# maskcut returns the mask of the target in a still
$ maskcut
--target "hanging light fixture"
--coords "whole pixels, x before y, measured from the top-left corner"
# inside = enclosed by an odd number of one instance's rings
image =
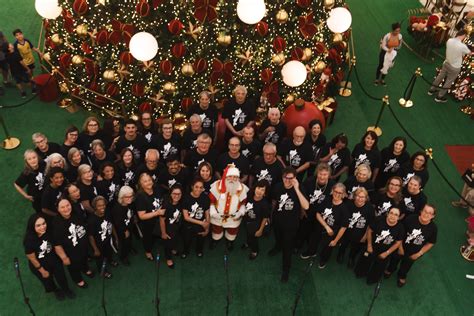
[[[245,23],[250,25],[255,24],[262,20],[265,14],[266,8],[264,0],[239,0],[237,6],[237,14],[240,20]]]
[[[35,3],[35,8],[38,14],[42,17],[46,19],[54,20],[55,19],[61,15],[62,9],[59,5],[57,0],[36,0]]]
[[[145,32],[140,32],[133,35],[130,41],[129,48],[130,46],[130,52],[134,58],[140,61],[148,61],[152,59],[156,56],[158,49],[158,44],[156,38],[152,34]]]
[[[337,33],[342,33],[346,31],[350,28],[352,22],[352,18],[351,14],[346,8],[342,7],[339,7],[332,9],[329,14],[329,17],[326,22],[328,27],[332,32]]]
[[[306,79],[307,75],[307,71],[305,65],[299,61],[294,60],[286,63],[282,68],[281,73],[283,78],[283,82],[287,85],[291,87],[297,87],[304,83]]]

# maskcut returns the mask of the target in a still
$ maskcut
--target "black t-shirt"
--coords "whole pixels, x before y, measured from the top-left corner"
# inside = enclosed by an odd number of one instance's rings
[[[390,148],[384,148],[381,152],[381,158],[380,169],[375,183],[377,188],[384,187],[389,178],[396,175],[402,166],[408,162],[410,158],[408,152],[404,151],[399,155],[393,154],[393,150]]]
[[[88,216],[88,214],[84,207],[83,206],[80,201],[70,201],[71,203],[72,208],[72,212],[78,216],[83,220],[86,221]]]
[[[150,175],[155,183],[157,183],[158,175],[159,177],[160,173],[164,171],[164,165],[159,163],[157,167],[155,169],[151,170],[147,167],[146,163],[143,163],[137,167],[136,176],[135,180],[137,184],[141,174],[146,173]]]
[[[372,230],[372,238],[373,254],[377,255],[386,251],[395,243],[404,239],[405,235],[405,230],[403,226],[400,222],[393,226],[388,225],[385,217],[380,217],[382,218],[375,219],[374,223],[369,225]]]
[[[80,201],[87,201],[92,202],[93,199],[98,196],[97,184],[96,183],[94,179],[91,184],[87,185],[81,182],[78,182],[77,185],[80,190]]]
[[[245,143],[242,139],[241,143],[241,147],[240,151],[243,156],[248,160],[250,166],[252,166],[256,157],[262,155],[262,144],[257,139],[253,139],[253,140],[250,144]]]
[[[328,162],[327,162],[331,168],[332,172],[332,175],[337,174],[342,168],[350,165],[350,153],[348,148],[342,148],[344,149],[340,150],[332,155],[331,156]],[[330,151],[331,145],[332,144],[328,143],[322,148],[320,153],[320,157],[324,157],[328,155]]]
[[[254,176],[256,181],[263,180],[267,180],[272,188],[278,183],[282,181],[282,174],[283,166],[281,162],[276,158],[275,162],[269,165],[265,163],[263,157],[255,159],[252,169],[252,173]]]
[[[167,158],[172,157],[176,157],[180,160],[181,144],[181,138],[177,133],[173,133],[170,139],[165,139],[161,134],[157,134],[153,136],[150,146],[150,148],[154,148],[158,150],[160,154],[160,160],[165,162]]]
[[[313,161],[317,161],[319,157],[320,150],[326,145],[326,136],[323,134],[319,134],[318,138],[314,141],[313,140],[310,133],[308,133],[305,137],[305,142],[306,142],[311,145],[312,153],[312,159]]]
[[[159,174],[157,181],[157,182],[164,190],[168,191],[172,186],[176,184],[180,184],[183,188],[187,188],[187,185],[190,179],[190,174],[188,168],[184,167],[175,175],[170,174],[168,170],[163,170],[163,172]]]
[[[347,201],[346,204],[348,224],[346,232],[345,232],[351,241],[360,242],[366,231],[370,223],[372,223],[374,218],[374,210],[372,205],[368,202],[361,207],[356,206],[353,201]]]
[[[27,72],[26,71],[26,70],[21,63],[20,63],[23,59],[19,53],[20,52],[12,52],[14,53],[7,52],[5,56],[5,59],[9,66],[10,71],[13,77],[14,76],[20,76]]]
[[[357,189],[361,187],[365,188],[368,192],[370,196],[373,193],[374,189],[374,185],[372,181],[370,179],[364,182],[358,182],[356,177],[354,176],[349,176],[344,183],[348,196],[349,199],[354,199],[353,195],[356,190]]]
[[[55,245],[54,240],[52,235],[48,231],[40,237],[35,234],[31,234],[26,237],[24,241],[24,246],[25,254],[30,254],[34,253],[37,259],[41,265],[47,269],[50,266],[54,265],[54,262],[58,260],[56,254],[54,251],[53,246]],[[32,266],[31,262],[28,263]]]
[[[431,222],[426,225],[420,223],[418,215],[411,215],[405,219],[404,224],[406,235],[403,245],[406,255],[411,255],[421,250],[422,247],[428,243],[435,244],[437,240],[437,227],[435,223]]]
[[[145,153],[148,148],[148,143],[144,136],[140,134],[137,134],[134,140],[130,140],[126,139],[124,135],[119,137],[115,145],[115,150],[116,154],[120,154],[124,148],[129,148],[133,152],[135,161],[140,162],[144,160]]]
[[[60,145],[60,149],[59,153],[66,159],[68,158],[68,154],[70,149],[74,147],[77,147],[77,144],[69,145],[64,144]]]
[[[198,168],[199,164],[205,161],[209,163],[213,166],[216,166],[217,156],[216,151],[212,148],[207,152],[209,153],[204,154],[204,155],[197,152],[197,150],[193,150],[189,152],[188,153],[184,161],[184,163],[190,170],[195,172]]]
[[[141,126],[139,129],[139,133],[144,137],[148,144],[149,144],[152,142],[152,138],[159,133],[153,124],[150,128],[147,129]]]
[[[45,164],[42,160],[39,163],[39,169],[31,171],[26,174],[24,170],[20,175],[15,181],[15,185],[16,184],[23,189],[26,185],[26,192],[30,195],[34,197],[41,197],[44,184],[45,186],[45,174],[44,172],[45,168]]]
[[[340,203],[339,205],[335,205],[332,203],[332,199],[327,199],[322,207],[318,208],[318,212],[329,227],[335,232],[334,238],[339,228],[344,227],[348,227],[347,209],[345,203]]]
[[[55,153],[60,153],[61,148],[59,144],[52,142],[48,142],[48,150],[45,152],[40,151],[36,146],[35,151],[38,155],[40,159],[45,160],[52,154]]]
[[[276,184],[271,196],[272,200],[276,200],[276,206],[273,212],[273,220],[281,225],[287,229],[292,230],[297,229],[299,222],[299,218],[301,210],[301,205],[298,198],[297,194],[294,188],[286,189],[282,183]]]
[[[108,203],[115,201],[117,200],[119,189],[120,191],[120,181],[117,176],[115,178],[108,180],[103,179],[103,180],[97,182],[97,186],[96,184],[98,194],[102,196],[107,199]]]
[[[211,135],[210,131],[206,129],[203,128],[200,133],[195,133],[190,129],[192,128],[187,128],[184,133],[182,139],[182,149],[184,150],[191,151],[196,149],[197,145],[197,140],[198,136],[205,133],[209,135]]]
[[[224,108],[222,115],[223,119],[228,119],[229,121],[236,131],[240,131],[251,121],[255,120],[256,113],[256,109],[254,100],[247,98],[243,104],[238,104],[233,97],[227,103]]]
[[[264,218],[269,218],[270,214],[270,203],[264,198],[259,201],[255,201],[253,197],[248,199],[246,205],[245,204],[246,209],[246,213],[244,217],[244,220],[246,224],[253,223],[259,227],[261,223]]]
[[[375,216],[378,217],[382,216],[384,218],[391,208],[395,207],[399,207],[395,200],[389,197],[385,193],[377,192],[374,196],[372,203],[374,207],[375,212]]]
[[[121,182],[121,186],[129,186],[135,189],[136,183],[138,179],[137,168],[137,166],[133,164],[129,167],[125,167],[123,163],[119,163],[117,167],[117,171],[119,178]]]
[[[331,199],[331,191],[336,181],[329,179],[326,185],[317,184],[316,176],[310,176],[304,181],[303,186],[305,191],[308,195],[308,199],[310,206],[310,214],[315,215],[316,210],[320,209],[321,206],[325,204],[325,202]],[[315,219],[314,216],[310,217]]]
[[[278,146],[281,142],[286,136],[287,132],[287,128],[286,124],[282,121],[280,120],[278,124],[274,125],[272,125],[269,119],[265,119],[262,123],[259,130],[259,135],[260,135],[264,134],[265,129],[271,126],[274,127],[275,130],[269,132],[265,135],[264,135],[263,140],[261,137],[263,143],[271,142]]]
[[[380,153],[378,149],[374,148],[371,150],[366,150],[363,144],[358,143],[354,148],[352,152],[352,161],[350,169],[348,174],[353,174],[356,168],[361,164],[366,164],[370,167],[372,171],[375,169],[380,167],[380,163],[381,159]]]
[[[182,212],[183,208],[181,200],[178,204],[174,205],[168,201],[167,200],[163,203],[164,205],[165,213],[164,215],[167,233],[170,235],[170,233],[174,234],[178,231],[182,221],[183,216]]]
[[[218,113],[217,109],[213,104],[209,104],[208,108],[204,110],[197,104],[193,104],[190,108],[186,115],[188,120],[193,114],[197,114],[200,116],[202,123],[202,127],[207,130],[211,133],[210,136],[213,137],[214,135],[215,127],[218,121]]]
[[[405,187],[402,191],[403,193],[403,197],[400,203],[400,208],[401,212],[405,214],[405,216],[408,216],[414,214],[418,215],[426,204],[427,202],[427,198],[425,194],[421,191],[418,194],[414,195],[410,194],[406,188]]]
[[[427,170],[425,169],[418,171],[413,169],[411,165],[409,164],[403,167],[399,170],[398,175],[402,178],[403,182],[403,186],[406,186],[411,178],[415,175],[419,176],[420,177],[422,181],[421,186],[424,187],[428,181],[429,179],[429,174]]]
[[[88,235],[93,237],[99,250],[103,249],[109,246],[112,235],[112,222],[109,215],[105,214],[101,218],[94,213],[89,216],[88,221],[88,225],[87,229]]]
[[[210,206],[210,201],[208,195],[203,193],[197,198],[193,197],[190,193],[185,198],[183,202],[183,209],[188,211],[188,216],[196,220],[205,221],[205,212],[209,210]],[[192,225],[191,223],[188,224]]]
[[[249,174],[249,162],[248,160],[243,154],[239,154],[239,157],[234,159],[235,158],[230,157],[228,152],[225,152],[220,155],[217,161],[217,165],[215,169],[215,171],[219,172],[222,177],[223,173],[223,172],[225,168],[226,168],[228,164],[234,164],[236,167],[240,172],[240,177],[242,177]]]
[[[163,202],[161,190],[155,185],[153,192],[151,195],[146,194],[145,192],[139,191],[136,196],[136,202],[135,200],[136,209],[137,213],[141,211],[145,211],[147,213],[151,213],[156,211],[162,208]],[[148,220],[142,220],[141,222],[142,226],[147,230],[153,230],[156,222],[156,217]]]
[[[101,165],[106,162],[114,163],[114,162],[116,159],[117,158],[115,154],[109,151],[106,151],[106,153],[105,157],[101,160],[97,159],[95,155],[91,155],[90,159],[91,165],[92,170],[93,168],[94,173],[98,174],[100,169]]]
[[[132,223],[132,218],[135,213],[133,204],[127,206],[123,206],[117,202],[113,208],[111,213],[112,217],[113,224],[119,235],[123,236],[126,230],[129,230]]]
[[[213,174],[208,182],[207,180],[207,182],[203,180],[204,190],[204,192],[203,193],[207,195],[211,192],[210,191],[211,186],[217,179]]]
[[[64,248],[66,255],[70,258],[72,262],[83,259],[87,255],[88,241],[86,229],[86,225],[83,218],[79,214],[72,213],[70,218],[66,219],[59,215],[53,219],[53,229],[55,244],[60,245]]]
[[[283,161],[285,161],[286,165],[292,167],[296,169],[298,168],[307,162],[311,161],[312,157],[312,151],[311,146],[307,143],[303,142],[301,145],[297,146],[293,143],[293,140],[288,138],[284,140],[281,144],[278,149],[278,155],[282,157]]]
[[[105,144],[107,137],[103,131],[99,130],[95,135],[91,135],[87,134],[84,132],[79,133],[79,135],[78,139],[76,143],[77,147],[83,152],[81,153],[89,158],[92,154],[92,150],[91,145],[92,141],[93,141],[97,139],[101,140]]]
[[[57,204],[60,198],[64,191],[64,185],[57,188],[54,188],[50,186],[52,185],[47,185],[43,191],[41,201],[41,207],[57,213]]]

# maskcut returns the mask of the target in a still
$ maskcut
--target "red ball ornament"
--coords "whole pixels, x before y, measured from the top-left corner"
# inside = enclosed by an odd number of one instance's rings
[[[107,30],[104,29],[100,31],[96,34],[96,40],[97,44],[103,46],[107,44],[108,40],[108,34]]]
[[[64,69],[70,68],[69,67],[70,65],[72,60],[72,56],[68,53],[63,53],[60,57],[59,63],[60,61],[60,67]]]
[[[306,8],[310,6],[311,4],[311,0],[297,0],[296,2],[298,6],[302,8]]]
[[[275,52],[279,53],[283,51],[286,47],[286,42],[283,38],[278,36],[278,37],[275,38],[273,42],[273,47],[275,51]]]
[[[87,0],[75,0],[73,3],[73,9],[75,13],[79,15],[83,15],[87,13],[88,9],[88,4]]]
[[[344,72],[343,70],[339,70],[336,74],[335,79],[336,79],[336,83],[340,83],[344,78]]]
[[[182,30],[184,27],[184,25],[178,20],[180,19],[173,19],[175,20],[171,20],[168,24],[168,29],[170,33],[174,35],[178,35]]]
[[[328,76],[330,76],[332,73],[332,69],[328,67],[326,67],[323,71],[324,74]]]
[[[137,97],[142,97],[144,95],[145,91],[144,92],[145,88],[144,85],[139,83],[136,83],[132,85],[131,90],[133,95]]]
[[[173,65],[171,61],[169,60],[164,60],[160,62],[160,68],[161,72],[167,75],[171,74],[171,73],[173,69]]]
[[[113,31],[109,34],[108,38],[108,42],[114,45],[118,45],[121,41],[122,39],[122,35],[120,31]]]
[[[93,91],[96,92],[98,92],[99,88],[99,85],[94,81],[93,81],[89,84],[88,88]]]
[[[104,98],[106,97],[100,96],[96,96],[95,101],[96,104],[100,106],[104,106],[108,103],[108,99]]]
[[[322,42],[317,42],[314,47],[315,51],[318,55],[322,54],[326,51],[326,47],[324,43]]]
[[[263,37],[264,36],[268,33],[268,24],[265,22],[263,21],[259,21],[255,27],[255,28],[259,35]]]
[[[108,83],[106,86],[105,93],[111,96],[115,96],[119,91],[119,88],[117,84],[112,83]]]
[[[288,137],[292,137],[293,130],[298,126],[303,126],[306,130],[308,134],[308,128],[309,122],[314,119],[321,120],[323,131],[325,126],[325,119],[323,114],[321,110],[319,110],[315,103],[307,102],[302,99],[296,99],[295,102],[286,108],[283,115],[283,120],[287,125],[287,133]]]
[[[182,99],[181,104],[182,109],[187,112],[189,108],[193,103],[193,102],[192,98],[186,97]]]
[[[270,68],[266,68],[261,71],[260,76],[263,82],[268,83],[272,80],[273,74]]]
[[[129,65],[133,63],[134,59],[130,52],[128,51],[124,51],[120,53],[119,58],[122,64],[127,65]]]
[[[93,51],[89,44],[87,42],[83,42],[81,45],[81,49],[84,53],[85,54],[91,54]]]
[[[152,109],[153,109],[152,105],[148,102],[144,102],[140,104],[138,108],[140,113],[146,113],[144,112],[152,113]]]
[[[149,15],[150,11],[150,6],[147,1],[141,1],[137,4],[136,8],[136,12],[142,17],[145,17]]]
[[[299,47],[295,47],[291,52],[292,60],[302,60],[304,53],[303,49]]]
[[[153,9],[155,9],[159,7],[163,2],[163,0],[152,0],[152,5]]]
[[[74,22],[73,18],[69,16],[65,16],[63,19],[63,25],[67,32],[70,33],[74,32],[75,28],[74,27]]]
[[[184,56],[186,52],[186,48],[184,44],[185,43],[180,42],[173,45],[172,49],[172,53],[175,57],[179,59],[180,58]]]
[[[193,66],[196,72],[199,73],[200,73],[206,70],[207,68],[207,61],[203,58],[199,58],[194,62]]]

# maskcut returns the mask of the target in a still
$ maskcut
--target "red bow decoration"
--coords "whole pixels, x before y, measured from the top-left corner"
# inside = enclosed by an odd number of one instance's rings
[[[211,85],[212,84],[216,84],[219,79],[222,78],[226,84],[232,83],[233,79],[232,74],[233,67],[233,63],[230,61],[228,61],[224,63],[219,60],[220,59],[215,58],[212,63],[212,72],[210,78]]]
[[[123,40],[128,46],[130,40],[132,36],[135,32],[135,27],[131,24],[125,24],[115,19],[111,21],[113,32],[114,33],[115,32],[119,38],[118,41],[119,41]]]
[[[312,12],[308,14],[309,15],[299,17],[299,29],[303,36],[307,39],[312,37],[316,34],[317,30],[317,28],[314,22],[313,12]]]
[[[66,30],[68,33],[72,33],[74,30],[74,22],[72,14],[67,10],[63,9],[62,13],[63,19],[63,25]]]
[[[267,97],[267,99],[270,103],[272,105],[276,105],[280,100],[279,91],[278,82],[279,81],[275,80],[274,81],[270,83],[265,85],[263,89],[263,93],[265,93]]]
[[[217,17],[216,7],[218,3],[218,0],[194,0],[195,9],[194,13],[194,17],[203,24],[206,20],[209,22],[213,22]]]

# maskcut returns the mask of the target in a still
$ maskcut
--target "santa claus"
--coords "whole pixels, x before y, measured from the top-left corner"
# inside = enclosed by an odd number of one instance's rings
[[[242,218],[246,212],[245,206],[247,198],[248,187],[239,181],[240,171],[233,164],[229,164],[225,169],[221,180],[218,180],[211,185],[209,197],[211,202],[210,209],[210,213],[212,228],[212,237],[213,241],[210,247],[214,247],[217,241],[221,239],[225,235],[227,242],[227,248],[231,251],[233,241],[235,240]]]

